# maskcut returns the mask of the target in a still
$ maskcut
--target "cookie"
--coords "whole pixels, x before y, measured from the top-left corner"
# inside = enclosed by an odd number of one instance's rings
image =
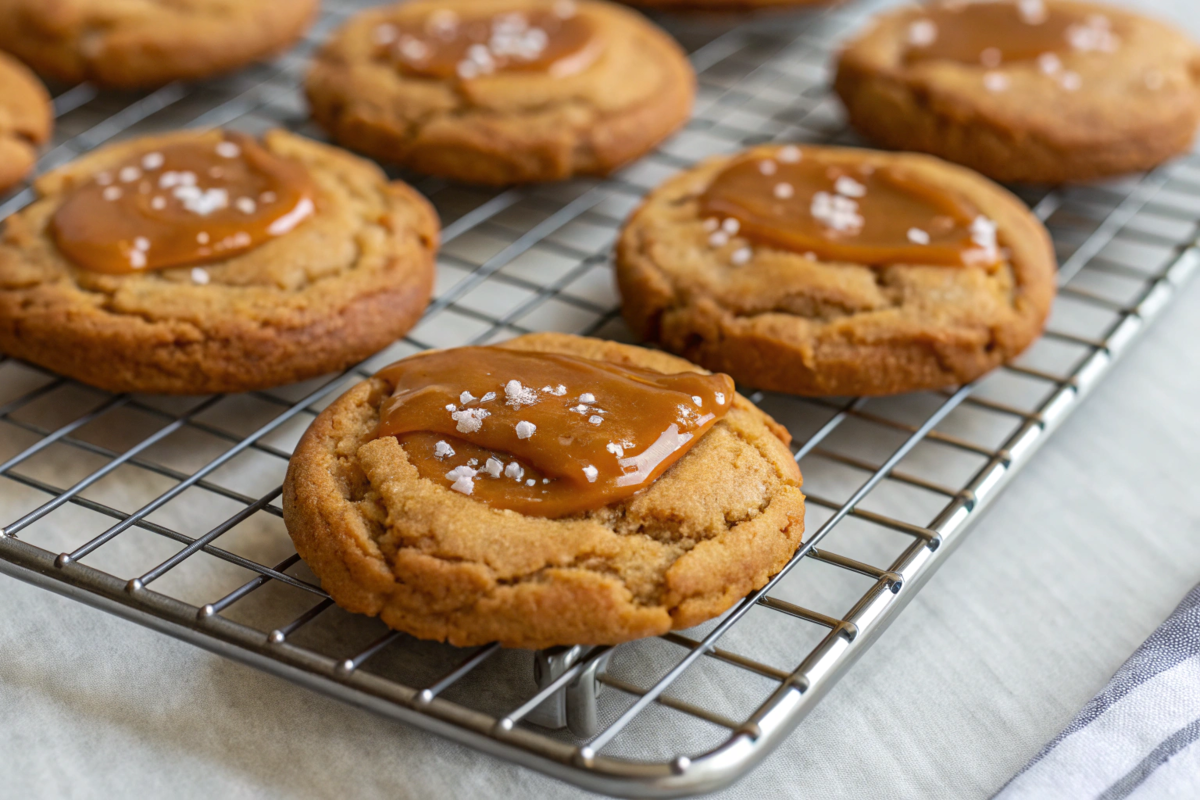
[[[751,387],[803,395],[881,395],[967,383],[1021,352],[1040,334],[1055,292],[1056,260],[1048,233],[1017,198],[977,174],[928,156],[823,147],[763,146],[732,157],[717,157],[672,178],[651,193],[627,223],[618,240],[616,266],[624,316],[634,333],[706,367],[727,373]]]
[[[0,193],[23,179],[32,168],[37,157],[37,147],[49,139],[52,126],[52,109],[50,99],[45,89],[31,72],[4,53],[0,53]]]
[[[801,542],[804,510],[800,473],[788,447],[789,433],[735,392],[728,376],[711,375],[676,357],[640,348],[561,334],[530,334],[490,348],[466,348],[411,356],[350,390],[315,419],[293,455],[283,489],[284,519],[298,551],[338,605],[417,636],[467,646],[497,641],[508,647],[533,648],[574,644],[611,644],[692,626],[720,614],[782,569]]]
[[[230,71],[285,50],[301,37],[315,17],[319,0],[185,0],[181,2],[112,2],[108,0],[0,0],[0,48],[12,53],[49,79],[70,83],[89,81],[106,87],[129,88],[156,86],[176,80],[195,80]]]
[[[177,133],[129,141],[97,150],[36,180],[37,200],[7,220],[0,236],[0,351],[107,390],[193,394],[259,389],[316,376],[354,364],[403,335],[419,317],[431,293],[438,233],[436,216],[426,201],[404,183],[390,183],[376,166],[337,149],[280,131],[269,132],[260,142],[244,134],[214,131]]]
[[[461,181],[495,185],[564,179],[577,174],[603,175],[649,151],[688,120],[695,92],[695,74],[678,44],[635,12],[596,0],[417,0],[356,15],[322,48],[307,78],[307,93],[313,117],[337,142],[381,160]]]
[[[839,57],[835,87],[846,107],[851,125],[866,137],[889,148],[927,152],[971,167],[999,181],[1050,183],[1084,180],[1149,168],[1190,149],[1200,118],[1200,48],[1176,30],[1131,12],[1091,3],[1062,0],[950,3],[910,6],[881,15],[866,32],[846,46]]]

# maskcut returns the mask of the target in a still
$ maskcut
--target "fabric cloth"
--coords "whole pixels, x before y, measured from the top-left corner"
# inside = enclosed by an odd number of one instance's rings
[[[1125,798],[1200,797],[1200,587],[1196,588],[1120,669],[1105,688],[996,796],[996,800],[1022,800],[1026,798],[1096,798],[1100,800],[1121,800]]]

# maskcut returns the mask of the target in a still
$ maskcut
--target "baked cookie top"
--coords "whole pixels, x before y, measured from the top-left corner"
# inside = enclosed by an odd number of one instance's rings
[[[49,138],[52,125],[52,109],[50,99],[44,87],[28,69],[4,53],[0,53],[0,193],[25,177],[37,159],[37,147]]]
[[[404,183],[390,183],[375,165],[333,148],[276,129],[260,140],[221,131],[176,133],[133,140],[99,149],[36,180],[37,200],[7,220],[0,236],[0,350],[112,390],[204,393],[274,385],[342,367],[386,345],[417,318],[428,297],[438,236],[436,217],[427,203]],[[285,170],[293,182],[269,180],[265,170]]]
[[[137,0],[133,3],[97,0],[0,0],[0,48],[7,50],[48,78],[71,83],[88,80],[104,86],[127,88],[158,85],[175,80],[193,80],[229,71],[287,48],[303,34],[315,16],[319,0]]]
[[[284,516],[297,549],[336,601],[351,611],[377,615],[392,628],[462,646],[498,641],[512,647],[615,643],[695,625],[724,611],[783,567],[799,545],[803,527],[803,495],[787,432],[742,397],[726,395],[727,410],[666,471],[637,493],[598,507],[558,510],[552,518],[499,507],[485,498],[486,484],[508,485],[517,479],[507,465],[489,477],[487,462],[463,471],[462,453],[448,453],[464,434],[456,431],[440,450],[455,479],[422,475],[425,443],[378,435],[382,409],[396,390],[386,371],[351,390],[315,419],[292,458],[284,488]],[[576,356],[626,368],[705,378],[698,368],[673,356],[629,346],[560,334],[532,334],[499,345],[505,351]],[[568,376],[561,396],[556,385],[540,399],[554,404],[581,399],[587,388],[597,392],[591,405],[604,405],[604,387],[591,380],[576,387]],[[494,400],[480,405],[482,386],[460,408],[502,407],[517,398],[497,373]],[[482,419],[506,429],[509,419]]]
[[[647,151],[687,119],[694,94],[694,74],[683,52],[671,38],[633,11],[598,0],[416,0],[357,14],[322,47],[308,76],[307,91],[314,117],[343,143],[381,159],[401,163],[418,170],[484,184],[560,179],[576,173],[605,173]]]
[[[701,364],[759,388],[814,395],[886,394],[967,382],[1023,350],[1040,333],[1055,292],[1055,256],[1046,230],[1013,195],[974,173],[927,156],[791,145],[758,147],[734,157],[717,157],[674,177],[652,192],[628,222],[618,242],[617,269],[625,315],[635,332]]]
[[[1072,0],[997,0],[973,3],[950,2],[905,7],[879,15],[863,34],[848,44],[839,58],[839,89],[854,90],[850,82],[868,79],[889,85],[888,93],[908,92],[918,99],[918,109],[955,124],[973,121],[993,129],[992,137],[1045,144],[1068,158],[1072,147],[1094,148],[1099,142],[1134,150],[1139,138],[1155,138],[1182,125],[1187,136],[1192,135],[1200,105],[1200,48],[1172,27],[1119,8]]]

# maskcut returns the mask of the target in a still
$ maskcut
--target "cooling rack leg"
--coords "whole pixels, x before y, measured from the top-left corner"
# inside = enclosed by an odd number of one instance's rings
[[[589,664],[575,679],[546,699],[526,717],[529,722],[550,729],[566,728],[576,736],[588,739],[599,730],[597,699],[603,686],[598,679],[607,669],[611,650]],[[591,648],[581,646],[552,648],[537,651],[534,656],[534,678],[539,688],[545,687],[586,656]]]

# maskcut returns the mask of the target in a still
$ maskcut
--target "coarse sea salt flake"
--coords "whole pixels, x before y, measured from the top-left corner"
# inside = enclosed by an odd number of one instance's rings
[[[702,397],[698,396],[692,396],[692,400],[695,405],[699,407],[703,407],[703,401]]]
[[[202,268],[198,267],[191,268],[190,276],[193,283],[197,285],[207,285],[210,281],[210,277],[208,272]]]
[[[522,440],[530,438],[536,431],[536,425],[527,421],[519,421],[515,427],[518,438]]]
[[[865,186],[852,178],[848,176],[839,176],[835,182],[835,191],[842,196],[854,198],[860,198],[866,195],[867,190]]]
[[[582,403],[595,403],[595,398],[594,394],[590,393],[585,393],[579,396],[579,401]]]
[[[449,456],[453,456],[455,452],[451,446],[445,440],[439,440],[435,445],[434,453],[435,457],[441,459]]]
[[[724,405],[726,396],[721,392],[717,392],[715,395],[715,399],[718,405]]]
[[[466,404],[476,399],[469,391],[463,391],[460,395],[459,399],[462,404]]]
[[[502,462],[493,457],[489,457],[485,463],[484,469],[492,478],[499,478],[503,472],[504,466]]]
[[[730,255],[730,259],[733,264],[737,266],[742,266],[749,262],[753,256],[753,251],[748,247],[743,247],[736,250]]]
[[[789,199],[793,197],[795,193],[794,187],[789,183],[779,183],[774,186],[773,191],[774,196],[778,199]]]
[[[518,380],[513,379],[507,382],[505,386],[506,404],[513,408],[519,409],[523,406],[535,404],[538,400],[537,392],[532,388],[523,386]]]
[[[779,150],[776,155],[778,160],[785,163],[796,163],[800,161],[802,156],[800,149],[793,145],[787,145]]]
[[[505,476],[518,481],[522,479],[524,475],[524,470],[519,463],[512,461],[505,467],[504,474]]]
[[[597,415],[593,415],[589,417],[589,423],[593,425],[600,425],[603,421],[603,417]]]
[[[906,234],[907,240],[915,244],[924,245],[930,244],[931,239],[929,233],[922,229],[913,227],[908,230]]]
[[[587,465],[582,469],[590,484],[593,483],[598,479],[598,472],[597,468],[591,465]]]
[[[462,433],[474,433],[480,430],[483,419],[490,416],[490,412],[483,409],[473,408],[475,409],[464,409],[456,411],[451,414],[452,419],[456,422],[456,429]]]

